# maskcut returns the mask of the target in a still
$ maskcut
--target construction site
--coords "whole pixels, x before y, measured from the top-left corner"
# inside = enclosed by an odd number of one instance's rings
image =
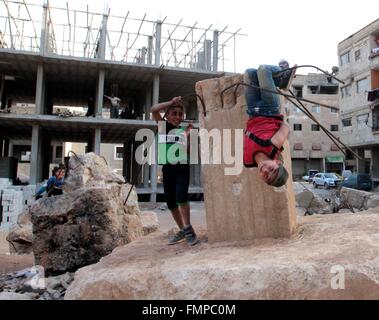
[[[64,7],[31,4],[24,0],[0,0],[0,73],[1,77],[0,142],[0,300],[314,300],[379,299],[378,280],[379,190],[372,187],[366,191],[345,187],[336,179],[319,190],[315,180],[322,172],[299,182],[292,179],[315,166],[321,170],[343,170],[346,153],[367,169],[374,163],[330,131],[338,127],[338,92],[344,82],[338,78],[338,66],[330,73],[312,65],[292,66],[282,59],[277,67],[264,65],[243,74],[236,72],[236,42],[247,35],[239,29],[215,29],[212,24],[204,27],[197,22],[188,25],[180,18],[174,23],[168,17],[158,20],[150,19],[147,14],[137,18],[131,11],[120,16],[107,9],[101,12]],[[181,132],[180,138],[202,130],[209,134],[206,142],[197,136],[194,149],[202,149],[191,162],[170,164],[140,163],[136,156],[139,147],[148,143],[135,138],[139,129],[151,129],[159,144],[164,137],[164,152],[168,154],[169,131],[157,132],[161,118]],[[251,89],[258,90],[260,97],[269,92],[276,99],[278,106],[249,104]],[[247,129],[256,121],[272,122],[271,136],[259,137]],[[320,75],[296,76],[300,67],[313,67],[324,74]],[[273,90],[254,80],[254,74],[261,82],[263,72],[269,69]],[[316,118],[322,106],[327,109],[325,126]],[[188,156],[190,148],[175,135],[173,139]],[[187,180],[168,186],[169,175],[178,181],[184,175]],[[144,315],[160,314],[149,304]],[[155,146],[149,158],[157,159],[159,151]],[[201,195],[201,201],[191,201],[190,195]],[[290,126],[300,132],[289,135]],[[309,132],[300,131],[311,122]],[[261,112],[273,107],[272,113]],[[316,138],[310,131],[319,131]],[[50,193],[55,187],[60,193]],[[184,128],[175,125],[184,122]],[[54,180],[51,190],[48,182]]]

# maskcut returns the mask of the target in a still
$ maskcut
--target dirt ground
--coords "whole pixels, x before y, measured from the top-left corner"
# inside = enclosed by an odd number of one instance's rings
[[[24,255],[10,254],[8,242],[6,240],[7,232],[3,231],[0,231],[0,275],[18,271],[31,266],[34,265],[34,258],[32,254]],[[175,227],[175,223],[167,207],[164,203],[147,203],[141,202],[140,207],[141,211],[155,211],[158,217],[161,231],[165,232]],[[205,221],[204,202],[191,202],[191,222],[195,228],[199,225],[206,225]]]

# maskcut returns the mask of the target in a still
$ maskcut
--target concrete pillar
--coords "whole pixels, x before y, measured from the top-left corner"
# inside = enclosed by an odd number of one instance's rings
[[[148,39],[147,57],[147,64],[150,64],[151,66],[153,59],[153,37],[151,36],[149,36]]]
[[[98,74],[98,78],[96,90],[95,112],[96,117],[102,117],[102,113],[104,97],[104,90],[105,74],[105,70],[101,69]]]
[[[212,41],[210,40],[205,40],[204,46],[205,62],[205,69],[207,70],[211,70],[211,66],[212,58],[211,60],[212,55],[211,53]]]
[[[216,72],[218,71],[218,41],[219,33],[216,29],[213,33],[213,57],[212,66],[212,70]]]
[[[9,139],[5,138],[0,138],[0,156],[2,157],[6,157],[8,155],[9,151],[8,152],[9,148]]]
[[[157,21],[156,24],[155,44],[155,65],[159,66],[160,65],[161,51],[161,33],[162,23],[161,21]]]
[[[373,147],[371,150],[371,172],[372,178],[377,180],[378,182],[379,180],[379,147]]]
[[[126,181],[130,183],[132,181],[131,174],[131,140],[124,142],[123,149],[123,175]]]
[[[145,94],[145,111],[144,109],[145,116],[145,120],[150,120],[150,112],[152,104],[152,95],[151,86],[147,86]]]
[[[31,154],[30,171],[30,184],[34,184],[34,185],[42,181],[42,152],[41,154],[42,148],[42,136],[41,129],[39,125],[33,125],[32,130]]]
[[[152,164],[150,170],[151,168],[151,178],[150,176],[151,182],[151,194],[150,201],[155,202],[156,202],[157,196],[157,175],[158,167],[157,163],[158,158],[157,153],[157,148],[153,148],[152,153],[153,151],[153,156],[155,160],[155,164]],[[153,102],[152,100],[153,105],[159,103],[159,75],[155,73],[154,77],[153,88]]]
[[[357,153],[361,158],[362,159],[356,158],[357,164],[357,173],[365,173],[365,154],[364,149],[360,148],[358,150],[357,148]]]
[[[108,17],[107,15],[103,15],[102,25],[100,35],[99,43],[99,47],[97,57],[99,59],[105,59],[106,46],[107,28],[107,23]]]
[[[13,157],[13,143],[11,142],[9,142],[8,155],[8,157]]]
[[[208,110],[206,118],[202,112],[199,112],[200,126],[208,131],[215,128],[221,133],[225,129],[229,129],[238,134],[241,139],[232,139],[231,149],[223,147],[202,145],[209,150],[213,149],[216,154],[220,150],[220,156],[212,155],[207,159],[202,154],[202,159],[211,163],[202,166],[207,228],[209,242],[250,240],[261,238],[289,238],[296,232],[296,202],[293,188],[290,150],[288,140],[284,145],[283,157],[284,165],[289,173],[289,177],[285,186],[277,188],[267,185],[259,176],[257,168],[244,168],[242,162],[238,157],[242,152],[244,143],[239,143],[243,139],[243,129],[246,124],[245,112],[243,107],[246,103],[243,91],[239,92],[235,100],[233,89],[225,92],[224,101],[237,101],[232,107]],[[220,93],[231,83],[236,83],[242,81],[243,75],[237,75],[230,79],[225,77],[198,82],[196,88],[197,93],[203,97],[206,106],[219,105]],[[237,154],[237,158],[234,158],[234,166],[224,164],[225,159],[223,155],[225,151],[232,154]],[[214,139],[207,139],[209,143],[214,143]],[[220,165],[218,159],[223,160]],[[206,143],[204,139],[201,143]]]
[[[36,91],[35,98],[35,113],[40,115],[44,113],[45,97],[45,88],[46,90],[45,83],[46,80],[45,77],[44,67],[42,63],[39,63],[37,69]]]
[[[93,141],[92,145],[93,149],[92,150],[95,154],[100,155],[101,136],[101,130],[100,128],[96,128],[93,133],[92,139]]]
[[[45,55],[47,52],[48,33],[48,29],[47,16],[48,6],[46,2],[43,6],[43,11],[41,25],[41,29],[40,48],[40,53],[41,55]]]

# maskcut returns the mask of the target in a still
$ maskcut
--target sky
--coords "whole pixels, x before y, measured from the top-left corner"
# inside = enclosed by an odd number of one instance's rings
[[[50,6],[61,6],[65,7],[67,2],[71,9],[85,9],[88,3],[91,11],[105,12],[108,7],[113,15],[125,15],[129,10],[131,16],[141,18],[146,13],[151,20],[162,19],[167,16],[167,21],[175,23],[182,17],[183,23],[190,25],[197,21],[200,26],[206,27],[213,23],[213,27],[222,30],[226,25],[231,32],[241,28],[240,32],[248,35],[237,39],[236,46],[236,72],[242,72],[247,68],[256,67],[262,64],[277,64],[280,59],[284,58],[288,60],[290,64],[309,64],[316,65],[323,69],[330,70],[334,65],[338,65],[337,48],[338,43],[372,22],[379,17],[379,0],[361,0],[357,1],[347,0],[289,0],[285,1],[277,0],[261,0],[257,1],[235,0],[231,1],[219,0],[144,0],[140,1],[110,0],[71,0],[65,1],[59,0],[50,0]],[[36,1],[42,3],[46,0],[26,0],[26,2]]]

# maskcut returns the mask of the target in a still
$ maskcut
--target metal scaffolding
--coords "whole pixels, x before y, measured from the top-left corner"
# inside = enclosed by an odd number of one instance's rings
[[[0,39],[2,47],[14,50],[41,52],[47,54],[114,61],[139,64],[146,64],[189,69],[197,69],[217,71],[235,71],[236,59],[236,45],[237,37],[246,35],[240,33],[240,29],[233,31],[229,31],[227,26],[221,30],[213,29],[211,24],[207,27],[200,27],[197,22],[190,25],[183,24],[183,18],[175,23],[168,22],[167,17],[160,21],[155,21],[148,18],[146,13],[141,17],[133,17],[129,11],[122,15],[111,14],[111,8],[105,13],[91,12],[89,6],[84,10],[71,9],[67,2],[65,7],[51,7],[48,0],[42,5],[27,3],[23,0],[0,0]]]

